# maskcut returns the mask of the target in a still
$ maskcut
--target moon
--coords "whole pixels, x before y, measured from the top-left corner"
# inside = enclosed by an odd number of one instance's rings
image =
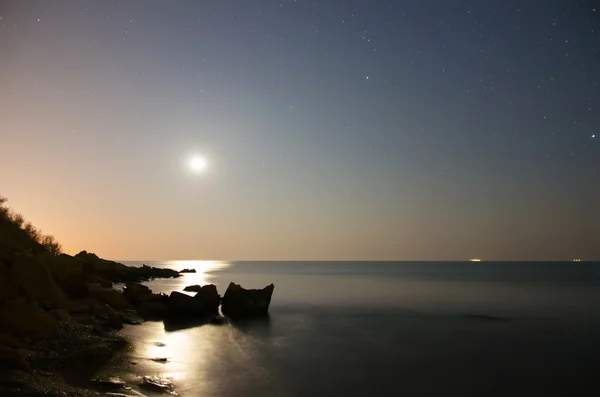
[[[191,171],[196,174],[200,174],[204,172],[206,169],[208,165],[206,158],[202,156],[196,155],[191,158],[189,162],[189,166]]]

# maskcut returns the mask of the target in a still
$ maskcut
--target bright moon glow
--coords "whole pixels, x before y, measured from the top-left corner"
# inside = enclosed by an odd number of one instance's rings
[[[207,167],[207,162],[205,158],[200,156],[196,156],[191,159],[189,164],[190,168],[193,172],[198,174],[204,172],[204,171]]]

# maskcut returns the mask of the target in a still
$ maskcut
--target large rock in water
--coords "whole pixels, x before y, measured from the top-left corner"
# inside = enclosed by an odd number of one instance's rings
[[[167,300],[168,314],[171,316],[203,316],[214,315],[218,313],[218,309],[220,298],[215,285],[204,285],[194,297],[186,294],[175,291],[172,292]]]
[[[271,284],[262,289],[244,289],[239,285],[232,282],[228,287],[222,301],[222,313],[232,318],[258,317],[267,315],[271,299],[275,286]]]
[[[173,291],[169,296],[167,303],[168,310],[169,315],[191,315],[195,314],[194,301],[192,296],[175,291]]]
[[[202,286],[193,298],[196,310],[201,314],[210,315],[214,315],[218,314],[218,309],[220,302],[220,296],[215,285],[210,284]]]

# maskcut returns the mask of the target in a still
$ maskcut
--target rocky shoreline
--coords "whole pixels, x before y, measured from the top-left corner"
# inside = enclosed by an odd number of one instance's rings
[[[185,290],[196,292],[194,296],[175,291],[168,295],[154,293],[141,283],[156,278],[180,277],[180,273],[194,272],[193,269],[172,270],[146,266],[132,267],[100,258],[94,254],[83,251],[74,256],[27,252],[2,253],[0,262],[0,396],[89,396],[112,392],[127,393],[126,386],[117,379],[108,380],[94,378],[98,373],[114,367],[119,374],[119,367],[125,365],[124,357],[130,345],[118,332],[126,324],[136,325],[148,321],[195,321],[202,323],[222,324],[240,318],[266,316],[274,288],[272,284],[261,290],[247,290],[232,282],[222,298],[214,285],[190,286]],[[138,387],[156,390],[166,386],[153,379],[141,379]]]

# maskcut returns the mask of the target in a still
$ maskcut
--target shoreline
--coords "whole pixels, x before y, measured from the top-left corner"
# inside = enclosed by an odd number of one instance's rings
[[[126,325],[138,325],[148,321],[161,321],[174,327],[207,324],[221,325],[234,318],[266,316],[274,286],[270,285],[262,290],[246,290],[232,282],[222,298],[214,285],[194,285],[185,290],[195,292],[193,296],[177,291],[166,294],[156,294],[141,283],[158,278],[176,278],[185,273],[194,273],[194,269],[172,270],[147,266],[133,267],[100,258],[94,254],[83,251],[73,257],[65,254],[52,255],[28,252],[16,252],[0,262],[0,336],[0,368],[7,369],[0,372],[0,395],[21,396],[91,396],[103,393],[119,393],[129,397],[128,391],[142,396],[143,390],[174,393],[173,386],[167,379],[145,376],[127,383],[121,378],[133,364],[130,358],[133,343],[119,332]]]

